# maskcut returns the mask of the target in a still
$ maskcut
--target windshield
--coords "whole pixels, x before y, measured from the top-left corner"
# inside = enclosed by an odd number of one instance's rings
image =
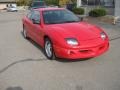
[[[80,20],[78,17],[71,12],[67,10],[47,10],[49,11],[44,11],[43,13],[44,23],[47,24],[53,24],[66,23],[79,22]]]

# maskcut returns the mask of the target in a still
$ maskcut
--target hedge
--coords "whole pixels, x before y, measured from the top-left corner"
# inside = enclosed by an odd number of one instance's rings
[[[83,15],[85,11],[84,10],[83,8],[74,8],[72,11],[76,14]]]
[[[97,9],[94,9],[89,12],[89,16],[96,17],[98,17],[105,16],[107,12],[106,11],[105,9],[101,8]]]

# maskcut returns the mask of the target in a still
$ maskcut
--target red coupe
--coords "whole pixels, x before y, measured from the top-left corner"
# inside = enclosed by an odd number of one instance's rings
[[[95,57],[100,55],[107,51],[109,47],[109,41],[108,37],[104,31],[100,28],[94,25],[81,21],[80,18],[79,18],[71,12],[65,9],[61,8],[38,8],[40,9],[35,9],[30,11],[23,19],[23,34],[25,38],[29,38],[33,40],[37,43],[42,47],[44,48],[45,54],[46,55],[48,59],[53,59],[56,57],[70,59],[89,58]]]

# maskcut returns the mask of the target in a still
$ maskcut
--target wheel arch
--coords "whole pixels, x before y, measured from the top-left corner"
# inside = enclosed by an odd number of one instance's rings
[[[52,43],[53,43],[51,37],[47,36],[49,35],[44,35],[44,39],[43,37],[44,41],[44,45],[45,43],[45,39],[49,39],[51,42]]]

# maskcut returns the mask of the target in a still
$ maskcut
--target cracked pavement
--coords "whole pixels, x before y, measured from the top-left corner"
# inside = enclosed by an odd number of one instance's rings
[[[98,57],[83,61],[79,61],[73,62],[65,61],[65,63],[62,59],[58,60],[52,60],[54,61],[47,60],[43,53],[41,48],[33,42],[24,39],[21,33],[22,29],[22,26],[21,19],[25,12],[20,11],[22,12],[8,12],[0,13],[0,90],[120,90],[120,46],[119,48],[120,42],[120,26],[116,26],[103,23],[99,22],[95,22],[95,24],[102,27],[106,31],[110,38],[110,50],[104,54]]]

